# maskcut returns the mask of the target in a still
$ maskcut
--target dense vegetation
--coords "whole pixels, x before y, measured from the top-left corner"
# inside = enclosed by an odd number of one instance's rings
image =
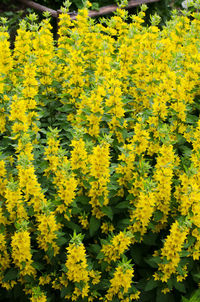
[[[199,164],[200,148],[200,125],[199,116],[200,106],[199,73],[200,55],[200,16],[198,12],[181,14],[175,13],[163,28],[159,29],[160,16],[151,16],[151,26],[142,26],[147,6],[142,6],[142,10],[128,20],[127,12],[119,8],[114,16],[97,23],[87,17],[87,7],[80,10],[76,21],[71,21],[66,8],[60,18],[58,41],[54,42],[48,18],[39,23],[34,13],[21,22],[13,50],[10,49],[8,30],[5,19],[0,29],[0,226],[0,299],[11,301],[51,302],[56,301],[114,301],[169,302],[187,301],[200,282],[200,168]]]
[[[165,18],[166,14],[168,17],[169,15],[170,10],[176,7],[181,7],[181,4],[183,0],[160,0],[160,1],[154,4],[150,4],[151,12],[152,13],[156,11],[157,11],[162,18]],[[63,4],[64,0],[35,0],[34,2],[41,4],[53,9],[60,9]],[[120,1],[116,0],[92,0],[91,3],[91,8],[97,10],[101,7],[106,5],[120,3]],[[86,0],[73,0],[72,2],[71,0],[71,5],[70,10],[76,10],[80,8],[83,8],[85,1]],[[12,5],[17,5],[21,4],[11,0],[1,0],[1,4],[6,6],[7,8],[14,6]]]

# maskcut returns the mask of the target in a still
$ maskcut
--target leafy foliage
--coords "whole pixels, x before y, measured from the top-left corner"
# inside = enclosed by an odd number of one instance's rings
[[[20,23],[13,51],[10,49],[8,29],[4,18],[0,30],[0,269],[1,299],[41,302],[52,301],[133,301],[179,301],[188,299],[199,284],[200,268],[199,263],[200,251],[200,181],[199,153],[200,147],[199,92],[199,41],[200,17],[198,12],[180,14],[176,12],[163,28],[159,28],[160,17],[156,14],[152,16],[150,26],[143,26],[147,6],[142,6],[140,12],[129,19],[126,11],[119,9],[113,17],[96,22],[88,17],[87,7],[80,10],[76,20],[71,22],[67,6],[60,17],[58,41],[54,41],[49,18],[39,23],[36,14],[32,14]]]

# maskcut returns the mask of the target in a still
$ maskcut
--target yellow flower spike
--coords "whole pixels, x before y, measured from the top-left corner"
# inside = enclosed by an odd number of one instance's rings
[[[162,273],[162,277],[159,278],[163,282],[167,282],[168,278],[169,280],[172,274],[177,274],[176,270],[180,261],[180,253],[182,249],[184,243],[188,234],[189,230],[184,226],[181,228],[177,220],[172,224],[170,232],[165,241],[164,246],[161,250],[161,259],[167,258],[168,262],[166,263],[162,263],[157,266],[159,266],[158,270]]]
[[[7,250],[6,235],[2,233],[0,233],[0,248],[2,252],[1,251],[0,260],[1,272],[0,279],[2,274],[3,277],[3,272],[10,267],[11,263],[11,260]],[[1,280],[0,283],[2,282]]]
[[[92,206],[94,215],[97,217],[103,216],[103,213],[101,216],[101,207],[108,204],[108,193],[107,184],[109,180],[110,174],[109,169],[110,163],[109,148],[109,144],[106,143],[105,145],[99,146],[94,147],[92,153],[89,157],[89,162],[91,166],[90,169],[90,175],[96,179],[91,183],[91,188],[89,191],[89,197],[91,197],[90,203]],[[103,200],[104,201],[100,202],[99,198],[103,196]]]
[[[88,155],[87,157],[86,147],[85,143],[81,137],[79,140],[72,140],[71,144],[73,148],[73,149],[71,152],[71,159],[70,157],[71,166],[72,170],[75,170],[80,169],[83,175],[87,173],[87,164],[86,166],[87,160]]]
[[[141,237],[140,236],[139,243],[140,241],[141,243],[143,235],[147,232],[147,227],[152,216],[154,211],[154,207],[156,203],[155,193],[151,192],[147,194],[141,192],[139,196],[138,201],[135,206],[135,210],[131,211],[130,215],[131,221],[134,223],[127,228],[133,233],[133,234],[139,232]]]
[[[132,280],[134,273],[134,272],[133,268],[129,268],[123,269],[123,267],[122,265],[118,265],[114,273],[113,277],[110,281],[110,287],[107,292],[105,297],[108,301],[112,301],[113,297],[116,295],[118,296],[120,300],[124,298],[128,292],[132,285]]]
[[[0,59],[1,57],[0,64],[0,94],[4,92],[6,82],[9,78],[10,71],[12,70],[13,66],[13,57],[11,56],[11,52],[9,40],[9,35],[7,32],[3,31],[1,31],[0,34]],[[3,131],[3,128],[2,129]]]
[[[90,278],[89,276],[89,272],[86,257],[86,253],[84,245],[80,241],[79,235],[77,236],[73,235],[76,237],[73,237],[73,242],[74,240],[78,243],[70,243],[68,248],[67,249],[67,259],[65,265],[67,269],[67,278],[68,280],[74,282],[72,283],[79,282],[77,283],[83,282],[84,286],[82,288],[80,293],[82,297],[88,296],[89,292],[89,287],[88,283]]]
[[[16,267],[20,268],[20,274],[21,276],[30,275],[36,276],[36,271],[33,267],[32,264],[33,260],[32,259],[31,248],[31,244],[30,233],[26,230],[20,230],[16,232],[15,232],[11,239],[12,255],[13,261]]]
[[[123,253],[127,250],[131,243],[131,239],[132,235],[129,232],[125,233],[121,232],[117,235],[113,236],[110,243],[107,244],[103,244],[102,247],[101,252],[103,252],[104,256],[104,260],[109,263],[111,263],[111,261],[117,261]]]
[[[47,302],[47,298],[45,294],[41,291],[39,287],[35,288],[33,288],[32,291],[32,295],[30,299],[31,302]]]
[[[22,191],[18,188],[17,184],[12,182],[8,182],[7,187],[5,191],[5,197],[6,201],[5,202],[7,210],[9,214],[9,220],[14,223],[16,220],[21,221],[28,220],[28,216],[22,196]]]
[[[56,218],[54,214],[52,213],[48,213],[50,214],[43,214],[37,215],[38,227],[39,234],[37,238],[37,241],[40,248],[47,252],[50,246],[53,250],[53,256],[56,256],[59,252],[59,248],[56,242],[57,236],[56,232],[59,231],[60,227],[60,225],[56,222]]]

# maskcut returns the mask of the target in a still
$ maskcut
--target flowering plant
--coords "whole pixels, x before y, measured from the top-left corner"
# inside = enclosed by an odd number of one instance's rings
[[[127,22],[128,15],[125,10],[119,8],[114,16],[97,24],[89,18],[87,7],[80,10],[76,20],[72,22],[65,7],[60,17],[58,41],[54,42],[48,18],[38,24],[36,15],[29,15],[29,22],[21,21],[13,51],[9,46],[9,39],[5,19],[0,29],[0,224],[0,283],[4,298],[27,300],[34,302],[57,301],[133,301],[180,301],[183,294],[189,295],[196,288],[200,278],[198,261],[200,256],[200,168],[199,162],[200,138],[199,104],[200,56],[199,32],[200,28],[200,16],[198,12],[180,15],[175,13],[163,29],[159,29],[159,17],[155,14],[149,27],[142,26],[146,8],[143,6],[138,15],[131,16],[131,22]]]

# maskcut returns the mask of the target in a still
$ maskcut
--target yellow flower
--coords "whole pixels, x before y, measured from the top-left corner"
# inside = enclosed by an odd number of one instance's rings
[[[159,264],[159,266],[158,270],[162,273],[162,277],[160,277],[161,282],[166,282],[170,278],[172,274],[176,274],[177,272],[176,270],[180,261],[180,257],[179,253],[180,253],[189,231],[190,230],[185,227],[180,227],[178,221],[176,221],[172,224],[170,232],[165,241],[164,246],[161,250],[161,259],[167,258],[168,262],[167,263],[163,263]]]
[[[86,253],[84,245],[81,243],[76,245],[75,243],[70,243],[69,247],[67,249],[67,259],[65,265],[68,270],[67,273],[67,279],[73,282],[80,282],[82,281],[87,284],[89,280],[89,273],[87,267]]]
[[[134,272],[133,268],[128,268],[124,269],[122,265],[118,265],[118,266],[115,271],[113,277],[110,281],[110,287],[107,292],[106,296],[105,296],[108,301],[112,301],[113,298],[116,294],[121,300],[128,292],[129,288],[131,288],[132,284],[132,279]]]
[[[120,257],[128,248],[131,243],[131,237],[129,233],[125,234],[127,233],[120,232],[119,234],[114,236],[109,244],[103,244],[101,251],[104,253],[104,260],[108,262],[109,264],[111,261],[115,261],[119,259],[120,259]]]
[[[85,147],[86,149],[85,143],[82,138],[78,140],[72,140],[71,145],[73,146],[73,150],[71,152],[71,158],[70,158],[72,170],[81,169],[81,173],[84,174],[87,172],[87,166],[86,168],[87,158],[87,153]]]
[[[170,290],[169,288],[165,288],[160,291],[163,291],[161,292],[165,294],[171,291]]]
[[[59,248],[55,241],[57,238],[57,234],[55,233],[59,230],[60,226],[56,221],[56,218],[54,214],[52,213],[51,213],[47,215],[46,214],[42,214],[37,216],[38,226],[39,235],[38,235],[37,239],[39,247],[46,251],[50,248],[48,247],[51,246],[53,248],[54,252],[54,256],[56,256],[58,254],[59,250]]]
[[[11,239],[12,255],[13,261],[14,263],[20,270],[21,275],[36,275],[36,272],[32,265],[33,259],[32,261],[31,246],[31,242],[30,233],[27,231],[17,231],[19,232],[15,232]]]
[[[37,293],[33,293],[30,299],[31,302],[47,302],[47,298],[45,294],[41,292]]]
[[[101,212],[101,207],[108,204],[109,200],[108,199],[108,190],[107,186],[110,176],[110,172],[109,167],[110,163],[109,158],[110,160],[109,151],[109,145],[106,143],[101,146],[97,146],[93,148],[93,153],[89,156],[89,161],[91,165],[90,170],[90,176],[94,177],[96,179],[95,180],[91,182],[91,187],[89,191],[89,197],[91,197],[90,203],[92,206],[93,210],[92,214],[93,213],[97,218],[105,215]],[[100,201],[100,197],[102,198],[103,196],[103,201]]]
[[[6,235],[2,233],[0,233],[0,251],[1,249],[0,258],[1,273],[3,276],[3,273],[6,269],[10,267],[11,263],[11,260],[7,250]]]

